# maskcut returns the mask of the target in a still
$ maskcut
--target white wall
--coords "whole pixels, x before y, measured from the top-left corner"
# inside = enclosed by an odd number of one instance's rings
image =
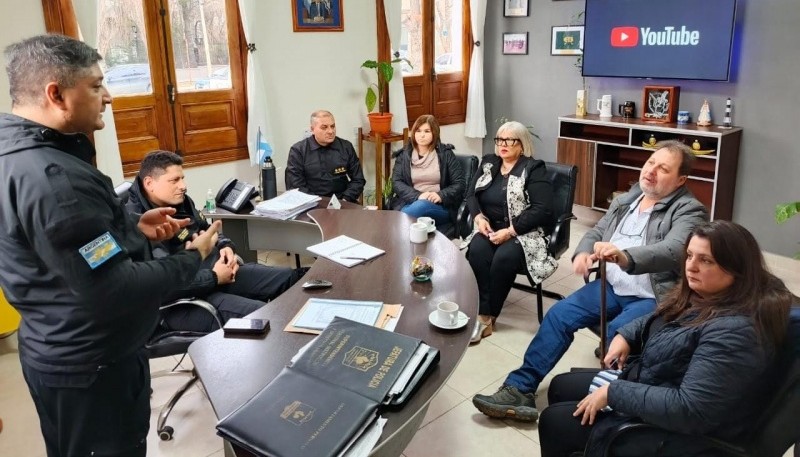
[[[45,27],[42,7],[40,1],[28,2],[25,8],[20,7],[18,2],[5,1],[0,3],[0,45],[1,51],[10,44],[31,36],[45,32]],[[9,94],[9,86],[8,79],[5,75],[5,59],[3,59],[3,73],[0,79],[0,111],[11,112],[11,100]]]

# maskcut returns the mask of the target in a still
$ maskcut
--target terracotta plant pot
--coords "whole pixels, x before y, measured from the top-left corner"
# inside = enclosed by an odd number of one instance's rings
[[[393,115],[392,113],[370,113],[368,115],[371,131],[371,132],[383,134],[389,133],[391,130],[391,122]]]

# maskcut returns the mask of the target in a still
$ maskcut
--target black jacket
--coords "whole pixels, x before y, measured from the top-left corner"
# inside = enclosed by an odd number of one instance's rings
[[[8,300],[22,315],[19,337],[20,354],[25,363],[41,372],[94,372],[97,367],[131,355],[144,346],[156,326],[161,299],[177,284],[187,282],[194,276],[200,263],[199,252],[191,251],[157,261],[152,260],[149,243],[136,226],[138,218],[129,215],[115,193],[110,179],[90,164],[96,150],[84,134],[64,134],[15,115],[1,114],[0,122],[0,244],[0,284]],[[93,268],[79,250],[108,233],[121,249]]]
[[[351,143],[338,137],[330,144],[326,146],[319,145],[313,135],[294,144],[290,149],[285,176],[285,183],[287,190],[296,188],[305,193],[321,196],[330,196],[334,194],[340,199],[344,199],[351,202],[356,202],[360,196],[366,183],[359,160]]]
[[[753,320],[744,316],[724,316],[711,319],[699,326],[681,326],[678,321],[665,324],[659,319],[648,314],[622,327],[619,332],[631,346],[631,356],[638,356],[638,365],[630,375],[639,381],[617,380],[609,384],[608,401],[615,413],[609,422],[642,421],[673,432],[714,436],[723,439],[730,440],[747,433],[761,409],[761,403],[766,393],[762,387],[768,384],[764,377],[774,358],[774,348],[759,339]],[[608,437],[603,417],[595,426],[591,434],[587,455],[601,455],[598,444]],[[690,450],[694,446],[689,437],[684,444],[680,439],[674,439],[671,447]]]
[[[213,266],[219,259],[219,250],[225,247],[230,247],[235,251],[235,244],[220,232],[216,246],[204,261],[191,282],[175,289],[163,302],[167,302],[186,297],[204,297],[213,292],[217,286],[217,279],[213,271]],[[184,201],[179,205],[173,207],[176,209],[175,218],[190,218],[191,222],[185,231],[166,241],[151,243],[154,257],[161,258],[183,251],[186,243],[194,233],[207,230],[210,224],[197,210],[191,198],[186,194]],[[142,186],[141,180],[138,176],[131,186],[129,198],[126,204],[127,210],[134,214],[141,214],[156,207],[147,198]]]
[[[455,221],[455,213],[463,200],[466,186],[464,172],[453,151],[453,145],[439,143],[436,147],[436,152],[439,164],[440,174],[440,189],[438,193],[442,200],[442,205],[451,213],[451,219]],[[392,177],[394,195],[390,209],[399,210],[403,207],[416,201],[421,193],[413,187],[411,176],[411,157],[413,150],[410,141],[405,148],[397,152]]]

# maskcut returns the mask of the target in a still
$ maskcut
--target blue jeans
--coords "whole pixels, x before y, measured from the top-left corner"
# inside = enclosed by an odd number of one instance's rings
[[[450,215],[447,209],[440,204],[436,204],[427,200],[417,200],[401,208],[401,212],[405,213],[414,218],[417,218],[425,216],[433,218],[435,221],[438,228],[450,222]]]
[[[539,384],[553,368],[567,350],[574,339],[574,334],[577,330],[599,324],[599,306],[600,284],[598,279],[587,284],[569,296],[555,304],[546,314],[538,331],[525,353],[522,367],[510,373],[503,384],[514,386],[522,392],[535,392]],[[613,336],[620,327],[637,318],[654,311],[656,303],[654,299],[631,296],[617,296],[609,284],[606,289],[607,313],[609,318],[607,334]]]

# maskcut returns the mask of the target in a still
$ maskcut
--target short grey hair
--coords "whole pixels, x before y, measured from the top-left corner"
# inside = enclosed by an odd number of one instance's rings
[[[102,59],[97,50],[83,42],[63,35],[53,34],[46,34],[32,37],[10,45],[5,49],[6,67],[10,88],[9,92],[12,100],[12,105],[38,104],[43,102],[44,87],[51,82],[55,82],[60,86],[66,88],[73,87],[78,79],[88,73],[90,68]]]
[[[313,125],[317,119],[325,117],[331,117],[333,120],[334,118],[333,114],[329,111],[325,110],[317,110],[312,113],[310,117],[310,124]]]
[[[662,149],[667,149],[670,153],[680,155],[681,159],[681,163],[678,170],[678,176],[688,176],[690,173],[696,158],[690,147],[678,140],[665,140],[657,143],[654,147],[655,151]]]
[[[511,134],[514,137],[519,139],[523,150],[522,154],[528,157],[532,157],[534,153],[533,141],[531,133],[526,126],[519,122],[515,121],[508,121],[498,128],[496,136],[500,136],[501,134],[506,132]],[[495,154],[497,154],[498,145],[495,145]]]

